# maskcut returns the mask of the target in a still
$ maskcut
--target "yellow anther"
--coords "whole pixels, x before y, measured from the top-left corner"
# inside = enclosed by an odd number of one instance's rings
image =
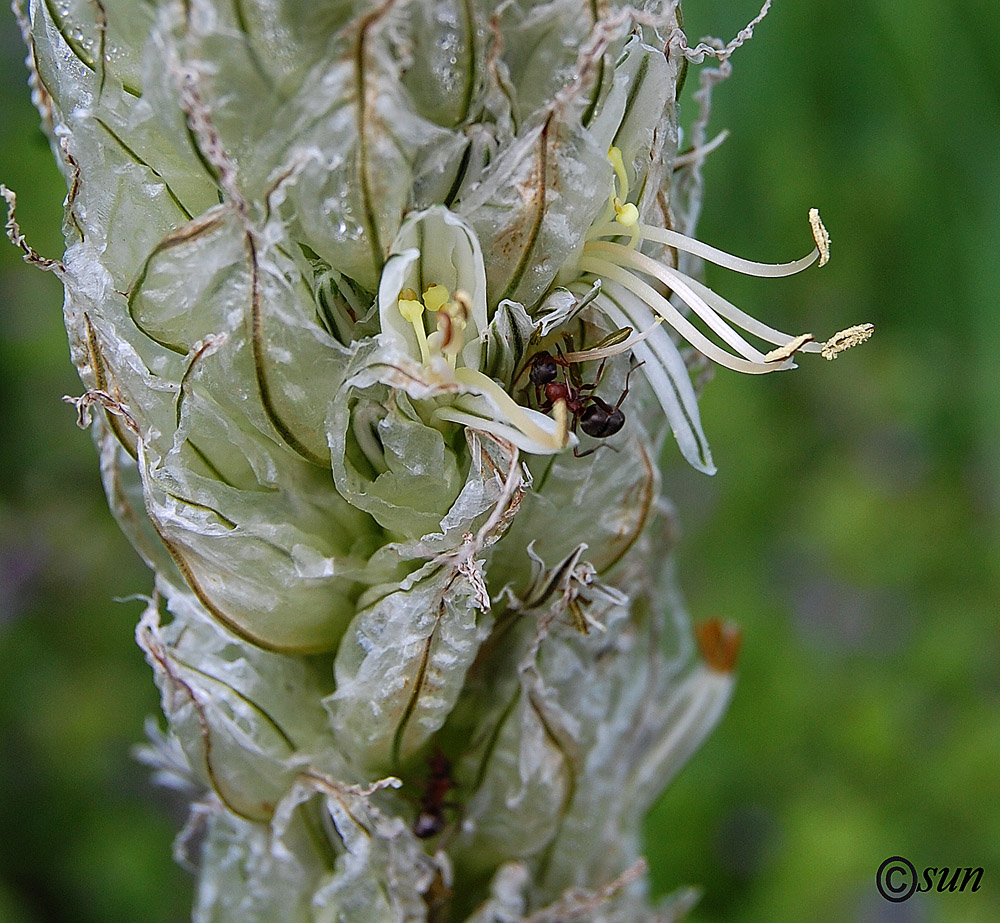
[[[398,298],[398,309],[403,318],[410,323],[413,327],[421,355],[422,362],[426,364],[429,360],[429,351],[423,319],[424,305],[417,294],[412,288],[402,289]]]
[[[818,263],[822,267],[830,259],[830,249],[831,239],[829,234],[822,222],[817,208],[812,208],[809,212],[809,219],[816,247],[820,255]]]
[[[424,292],[423,301],[428,311],[433,312],[440,311],[450,300],[450,294],[448,290],[445,286],[438,284],[431,284]]]
[[[628,177],[624,163],[621,150],[613,145],[609,149],[608,158],[612,165],[618,180],[618,191],[620,199],[628,199],[629,185]]]
[[[419,297],[413,289],[408,288],[401,291],[398,298],[398,308],[404,319],[411,323],[415,324],[419,322],[424,312],[424,305],[419,299]]]
[[[639,213],[637,207],[631,203],[622,204],[619,197],[615,197],[613,203],[616,214],[616,221],[623,226],[630,228],[636,225],[639,219]]]

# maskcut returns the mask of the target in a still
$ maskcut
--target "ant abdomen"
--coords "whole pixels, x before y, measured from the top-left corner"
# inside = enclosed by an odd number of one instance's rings
[[[605,438],[615,435],[623,428],[625,421],[625,414],[617,407],[612,407],[596,396],[591,396],[592,403],[583,410],[579,418],[579,424],[581,429],[585,434],[594,438]]]

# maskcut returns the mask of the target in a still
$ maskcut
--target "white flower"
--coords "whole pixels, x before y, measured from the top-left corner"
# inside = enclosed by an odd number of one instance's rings
[[[793,368],[792,356],[797,352],[816,352],[831,360],[843,350],[866,340],[874,330],[871,324],[856,325],[818,344],[811,334],[788,335],[753,318],[690,275],[642,251],[645,243],[671,248],[748,275],[773,278],[797,274],[817,262],[822,266],[829,258],[830,239],[815,208],[808,214],[816,247],[800,260],[781,264],[760,263],[733,256],[676,231],[642,222],[637,205],[629,200],[630,181],[621,151],[613,145],[608,153],[615,175],[605,212],[593,224],[574,264],[562,273],[596,275],[603,283],[595,304],[616,326],[649,330],[643,342],[628,345],[643,363],[642,368],[668,418],[684,456],[696,467],[710,474],[715,471],[699,419],[696,398],[682,357],[666,329],[651,327],[660,318],[668,323],[684,339],[709,359],[730,369],[755,375]],[[730,348],[724,349],[695,325],[661,290],[665,287]],[[765,354],[747,340],[736,327],[776,347]]]
[[[377,294],[382,346],[377,361],[392,366],[389,383],[407,392],[411,398],[436,402],[429,420],[455,423],[492,434],[532,454],[553,454],[576,444],[576,438],[569,430],[565,403],[557,402],[552,417],[517,404],[501,385],[480,370],[484,336],[488,327],[485,265],[476,234],[466,222],[445,207],[438,206],[410,215],[401,228],[382,273]]]

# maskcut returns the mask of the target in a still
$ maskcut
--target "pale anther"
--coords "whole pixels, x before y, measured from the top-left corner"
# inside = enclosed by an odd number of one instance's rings
[[[818,209],[812,207],[809,212],[809,219],[816,247],[820,255],[818,265],[822,266],[826,264],[830,257],[830,247],[831,241],[830,236],[820,217]]]
[[[865,342],[871,337],[874,331],[874,325],[868,323],[855,325],[835,334],[823,344],[821,355],[828,360],[833,360],[843,351]]]

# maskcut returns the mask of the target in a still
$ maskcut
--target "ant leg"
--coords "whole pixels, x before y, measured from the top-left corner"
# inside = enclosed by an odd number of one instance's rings
[[[624,401],[629,391],[631,374],[637,369],[645,364],[645,360],[638,363],[633,362],[631,365],[626,377],[625,387],[616,404],[614,409],[618,409]]]
[[[582,383],[578,386],[578,390],[583,390],[593,392],[599,386],[603,376],[607,359],[606,358],[601,361],[599,366],[593,383]]]
[[[579,452],[579,446],[574,448],[573,453],[576,458],[583,458],[595,453],[600,449],[605,448],[609,449],[617,454],[619,450],[615,447],[606,442],[602,442],[583,452]]]

